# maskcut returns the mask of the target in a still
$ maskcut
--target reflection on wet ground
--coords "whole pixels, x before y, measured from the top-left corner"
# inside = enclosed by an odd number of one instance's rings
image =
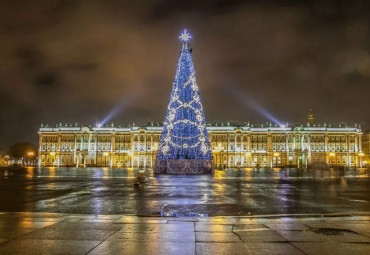
[[[284,168],[264,168],[257,170],[253,168],[239,168],[241,169],[229,168],[231,169],[219,170],[215,170],[214,175],[203,175],[202,177],[209,179],[238,178],[253,178],[266,179],[270,178],[279,179],[306,178],[337,178],[344,177],[349,178],[353,177],[360,178],[366,178],[370,177],[370,172],[367,168],[342,170],[333,169],[327,169],[323,170],[319,169],[314,170],[310,169]],[[89,168],[61,167],[46,167],[42,168],[28,167],[26,168],[0,168],[0,177],[5,178],[12,176],[32,178],[66,178],[70,177],[103,178],[135,178],[136,173],[144,170],[147,177],[160,177],[160,175],[155,176],[151,169],[122,168],[94,167]]]
[[[226,215],[251,215],[262,214],[325,213],[370,211],[370,171],[365,169],[337,170],[275,169],[227,169],[223,171],[216,170],[214,175],[190,176],[174,176],[164,175],[154,176],[152,170],[145,170],[146,179],[142,184],[135,185],[135,176],[140,169],[80,168],[36,168],[10,169],[2,168],[0,172],[0,211],[22,211],[97,214],[140,214],[159,215],[160,213]]]

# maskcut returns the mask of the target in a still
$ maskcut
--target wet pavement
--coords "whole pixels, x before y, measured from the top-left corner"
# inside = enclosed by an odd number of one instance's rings
[[[87,254],[92,255],[129,254],[174,254],[179,255],[210,254],[231,255],[260,254],[334,254],[338,255],[347,254],[355,255],[362,254],[369,254],[370,248],[370,216],[330,217],[274,217],[270,218],[248,217],[190,217],[185,218],[165,217],[142,217],[122,215],[87,215],[44,213],[0,213],[0,254]]]
[[[143,184],[135,186],[137,169],[81,168],[41,168],[9,169],[1,168],[0,173],[0,212],[43,212],[85,214],[131,214],[144,215],[177,214],[238,215],[298,214],[354,213],[370,211],[370,171],[365,169],[349,170],[310,170],[288,169],[262,169],[258,171],[251,169],[216,171],[214,175],[194,176],[154,176],[152,170],[145,170],[146,179]]]

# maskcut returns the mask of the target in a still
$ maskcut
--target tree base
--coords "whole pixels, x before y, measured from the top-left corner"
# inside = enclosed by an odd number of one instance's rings
[[[214,171],[212,160],[206,160],[186,159],[172,159],[168,160],[156,160],[154,171],[155,174],[164,174],[187,175],[192,175],[209,174],[213,174],[213,169]]]

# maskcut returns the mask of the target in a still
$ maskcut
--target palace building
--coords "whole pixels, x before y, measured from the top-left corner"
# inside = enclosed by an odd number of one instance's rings
[[[182,43],[182,48],[178,62],[176,72],[166,116],[163,124],[148,123],[144,126],[133,125],[125,127],[112,125],[96,126],[64,124],[60,123],[54,127],[41,126],[39,130],[39,166],[96,166],[153,168],[157,158],[157,164],[155,169],[157,173],[183,173],[184,168],[193,173],[204,173],[205,169],[212,172],[214,168],[245,167],[281,167],[285,166],[304,167],[319,165],[323,167],[331,166],[352,167],[362,167],[364,154],[361,149],[362,135],[361,128],[356,125],[351,127],[341,124],[337,126],[315,124],[315,119],[311,109],[308,118],[308,123],[304,125],[275,125],[269,124],[257,126],[246,123],[241,125],[236,123],[223,123],[206,124],[198,86],[196,82],[194,65],[192,59],[192,50],[188,43],[192,37],[185,28],[179,38]]]
[[[369,167],[370,163],[370,131],[367,132],[363,134],[362,143],[362,154],[359,155],[363,155],[363,165],[367,167]]]
[[[207,124],[207,130],[209,134],[215,168],[256,167],[281,167],[285,166],[304,167],[319,165],[349,167],[363,167],[364,155],[361,148],[362,138],[361,128],[357,126],[349,127],[344,124],[336,126],[314,124],[312,113],[306,125],[288,126],[278,126],[270,124],[257,126],[246,123],[242,125],[236,123],[216,124]],[[53,127],[42,125],[39,130],[39,166],[95,166],[152,168],[154,166],[163,126],[158,123],[149,123],[143,127],[135,125],[124,127],[115,125],[95,126],[64,124],[59,124]]]

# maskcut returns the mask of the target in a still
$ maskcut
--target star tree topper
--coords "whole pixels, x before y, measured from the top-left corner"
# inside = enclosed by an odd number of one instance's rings
[[[184,43],[188,43],[192,37],[185,28],[184,30],[180,36],[179,37],[180,41],[182,41]]]

